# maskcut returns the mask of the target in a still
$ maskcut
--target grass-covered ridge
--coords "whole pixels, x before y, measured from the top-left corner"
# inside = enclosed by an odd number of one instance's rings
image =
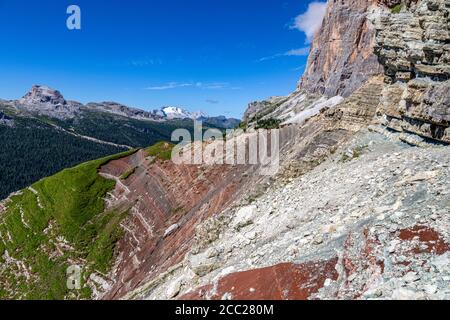
[[[172,155],[172,151],[175,146],[171,143],[167,142],[160,142],[158,143],[145,149],[146,152],[148,156],[154,157],[155,159],[164,160],[170,160]]]
[[[107,273],[113,258],[115,244],[121,235],[120,223],[127,212],[104,211],[104,197],[115,185],[115,181],[105,179],[98,174],[98,168],[108,162],[132,154],[135,150],[86,163],[63,171],[55,175],[41,180],[8,201],[3,212],[0,205],[0,299],[50,299],[91,298],[91,291],[85,282],[91,273]],[[70,291],[67,287],[66,271],[68,266],[75,264],[83,266],[83,278],[82,289],[78,291]]]

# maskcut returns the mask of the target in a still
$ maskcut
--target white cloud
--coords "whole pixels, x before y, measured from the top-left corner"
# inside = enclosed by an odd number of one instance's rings
[[[169,82],[169,83],[157,86],[151,86],[144,89],[149,90],[159,91],[174,89],[178,88],[191,87],[214,90],[219,89],[224,89],[229,87],[229,84],[224,82],[217,82],[209,83],[195,82],[183,83],[173,82]]]
[[[166,90],[178,88],[185,87],[189,87],[193,85],[193,84],[188,83],[184,83],[170,82],[170,83],[163,85],[159,86],[155,86],[147,87],[146,90]]]
[[[293,49],[285,53],[286,56],[305,56],[309,55],[310,48],[308,47],[303,47],[305,48]]]
[[[128,64],[135,67],[143,67],[157,65],[161,65],[162,63],[163,62],[159,59],[155,59],[146,58],[142,59],[137,59],[129,61]]]
[[[212,90],[217,89],[223,89],[229,87],[229,84],[224,82],[207,83],[203,83],[199,82],[195,85],[199,88],[210,89]]]
[[[272,60],[280,57],[293,56],[308,56],[310,49],[309,47],[302,47],[304,48],[293,49],[288,51],[284,53],[281,53],[259,59],[259,62],[267,61],[268,60]]]
[[[296,17],[294,23],[291,27],[291,29],[297,29],[305,33],[308,43],[311,42],[315,34],[320,28],[326,13],[327,3],[325,2],[319,2],[315,1],[315,2],[310,3],[306,12]]]

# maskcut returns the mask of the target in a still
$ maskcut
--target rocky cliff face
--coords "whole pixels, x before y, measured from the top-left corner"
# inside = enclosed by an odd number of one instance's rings
[[[391,12],[385,12],[374,20],[377,27],[376,51],[385,70],[386,80],[389,85],[385,88],[379,112],[385,125],[396,131],[414,133],[422,137],[450,143],[450,39],[449,24],[450,2],[446,0],[423,0],[417,1],[400,2],[401,11],[397,13]]]
[[[373,11],[377,10],[376,1],[372,0],[351,0],[343,1],[329,0],[326,15],[322,27],[313,40],[306,70],[298,87],[314,93],[323,94],[329,97],[338,95],[346,97],[361,86],[371,76],[382,72],[382,69],[373,50],[375,43],[375,28],[368,18]]]
[[[314,37],[306,69],[296,91],[288,97],[275,97],[262,101],[252,102],[248,107],[243,120],[253,127],[257,120],[275,118],[285,122],[292,118],[294,123],[298,123],[297,118],[303,121],[318,113],[310,110],[316,107],[318,111],[335,106],[358,89],[368,80],[372,77],[383,73],[383,67],[380,63],[374,51],[376,40],[376,29],[372,21],[372,16],[382,13],[384,6],[393,4],[380,1],[355,0],[341,1],[329,0],[322,27]]]

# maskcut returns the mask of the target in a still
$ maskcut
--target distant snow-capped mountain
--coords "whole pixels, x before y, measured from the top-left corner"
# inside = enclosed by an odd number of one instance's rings
[[[163,107],[161,110],[165,115],[168,120],[181,119],[193,119],[208,118],[208,115],[205,113],[200,111],[196,112],[190,112],[182,108],[178,107],[169,106],[167,107]]]
[[[180,107],[170,106],[164,107],[158,110],[149,111],[145,111],[141,109],[129,107],[120,103],[112,102],[89,103],[85,105],[79,102],[66,100],[60,92],[46,86],[35,85],[23,98],[15,101],[7,102],[13,105],[19,110],[29,113],[42,115],[63,120],[81,117],[87,111],[103,112],[137,120],[143,120],[161,122],[175,120],[200,120],[208,124],[222,128],[233,128],[237,126],[240,121],[236,119],[229,119],[223,116],[215,117],[211,117],[202,111],[192,112]]]

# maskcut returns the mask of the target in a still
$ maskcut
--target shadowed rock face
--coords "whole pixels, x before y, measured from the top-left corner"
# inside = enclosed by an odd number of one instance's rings
[[[306,71],[298,87],[313,93],[323,94],[329,97],[339,95],[346,97],[361,86],[367,79],[376,74],[382,73],[382,69],[373,50],[375,42],[375,29],[367,17],[370,11],[375,8],[377,1],[359,0],[338,1],[330,0],[328,4],[327,12],[322,26],[313,41]]]
[[[14,122],[13,119],[2,112],[0,110],[0,125],[14,126]]]

